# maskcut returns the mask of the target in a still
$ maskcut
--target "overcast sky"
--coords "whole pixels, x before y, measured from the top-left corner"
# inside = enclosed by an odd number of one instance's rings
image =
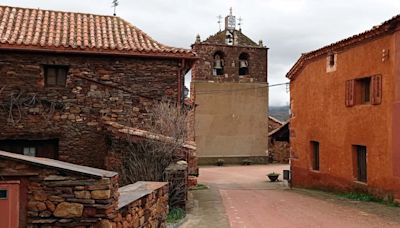
[[[359,33],[383,22],[400,13],[400,0],[240,0],[119,0],[120,5],[117,9],[117,15],[129,21],[160,42],[169,45],[188,48],[194,42],[196,34],[200,34],[202,40],[218,31],[217,15],[226,16],[232,6],[234,15],[243,18],[242,31],[255,41],[262,40],[270,48],[269,57],[269,84],[287,82],[285,75],[302,53],[310,51],[355,34]],[[0,0],[1,5],[7,5],[67,11],[73,11],[112,15],[111,0]],[[270,88],[270,105],[287,105],[290,97],[283,86]]]

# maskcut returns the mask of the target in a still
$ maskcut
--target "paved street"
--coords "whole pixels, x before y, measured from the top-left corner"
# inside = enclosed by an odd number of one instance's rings
[[[225,227],[244,228],[272,227],[277,228],[308,227],[306,228],[335,227],[345,228],[360,227],[400,227],[400,208],[395,208],[375,203],[357,202],[339,198],[331,194],[314,191],[296,189],[292,190],[287,189],[282,182],[276,183],[266,182],[266,174],[273,171],[279,172],[289,167],[285,165],[279,165],[255,166],[208,167],[201,168],[199,182],[208,185],[210,189],[192,191],[193,201],[192,210],[188,216],[188,220],[183,227],[209,227],[221,228]]]

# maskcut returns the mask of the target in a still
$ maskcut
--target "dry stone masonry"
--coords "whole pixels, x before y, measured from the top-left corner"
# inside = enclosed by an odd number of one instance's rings
[[[139,182],[135,184],[119,188],[118,183],[118,173],[80,166],[49,159],[35,158],[0,151],[0,183],[7,181],[19,181],[20,189],[20,223],[21,227],[90,227],[164,227],[168,210],[168,183]]]

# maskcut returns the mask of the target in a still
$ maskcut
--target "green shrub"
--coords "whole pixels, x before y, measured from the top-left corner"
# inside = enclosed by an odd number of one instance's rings
[[[180,208],[172,208],[169,212],[167,216],[167,223],[174,223],[184,218],[186,214],[184,210]]]

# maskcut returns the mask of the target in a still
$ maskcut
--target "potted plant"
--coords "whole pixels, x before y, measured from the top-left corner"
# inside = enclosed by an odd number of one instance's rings
[[[224,159],[218,159],[216,163],[218,167],[219,166],[223,166],[224,164]]]
[[[253,164],[253,161],[250,159],[245,159],[243,160],[242,161],[242,165],[249,165]]]
[[[273,172],[266,175],[268,176],[268,177],[271,182],[273,182],[277,181],[280,174],[278,173]]]

